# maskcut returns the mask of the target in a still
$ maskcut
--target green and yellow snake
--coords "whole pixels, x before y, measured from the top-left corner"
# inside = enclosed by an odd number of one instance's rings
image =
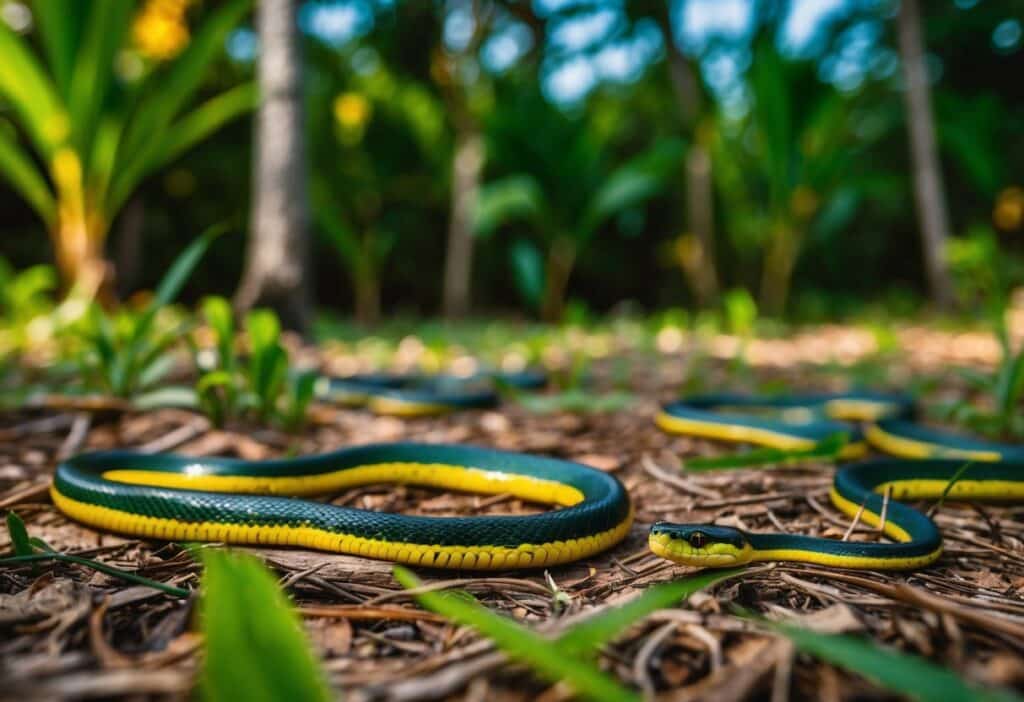
[[[848,393],[773,398],[730,395],[699,396],[665,406],[655,420],[660,427],[670,432],[790,450],[808,449],[837,432],[848,436],[839,458],[857,458],[865,454],[869,444],[886,453],[901,457],[858,462],[837,471],[830,494],[833,504],[844,513],[868,525],[880,528],[894,543],[873,543],[777,533],[751,533],[736,528],[706,524],[657,523],[652,527],[648,541],[653,553],[682,564],[701,567],[726,567],[757,561],[801,561],[836,567],[864,569],[915,569],[931,564],[942,554],[942,537],[932,519],[897,500],[934,499],[946,494],[950,499],[1014,501],[1024,499],[1024,448],[973,440],[924,427],[912,421],[914,407],[911,398],[896,394]],[[864,432],[848,421],[870,422]]]
[[[433,567],[479,570],[551,566],[588,557],[619,543],[632,527],[633,510],[628,494],[616,477],[573,462],[457,445],[394,443],[347,448],[327,454],[268,461],[250,461],[120,452],[82,454],[59,465],[50,494],[59,510],[90,526],[130,535],[173,540],[297,546]],[[669,431],[788,448],[808,447],[837,430],[851,434],[844,456],[853,457],[865,452],[865,440],[887,451],[927,461],[886,460],[856,464],[838,471],[831,497],[838,508],[874,526],[884,522],[884,532],[898,543],[862,543],[784,534],[755,534],[715,525],[655,524],[648,539],[653,553],[683,564],[707,567],[733,565],[756,560],[797,560],[851,568],[917,568],[933,562],[941,551],[941,536],[931,519],[895,499],[939,496],[967,459],[977,462],[950,490],[949,496],[976,499],[1018,499],[1024,496],[1021,449],[954,438],[908,422],[913,406],[903,396],[845,395],[772,399],[732,396],[694,398],[664,407],[657,424]],[[509,494],[562,509],[528,516],[432,517],[373,512],[294,498],[334,492],[369,483],[401,483],[488,494]],[[419,388],[414,397],[397,396],[400,402],[448,411],[476,404]],[[385,379],[333,387],[337,397],[346,392],[364,402],[376,394],[401,390]],[[840,419],[874,421],[865,434]],[[762,416],[765,409],[783,413],[781,419]]]

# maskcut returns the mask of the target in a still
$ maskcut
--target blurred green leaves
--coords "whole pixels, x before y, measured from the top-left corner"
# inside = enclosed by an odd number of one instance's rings
[[[223,45],[227,34],[248,13],[252,0],[230,0],[212,11],[182,54],[166,65],[146,64],[142,80],[115,80],[117,56],[131,49],[125,45],[135,3],[130,0],[66,3],[55,0],[38,0],[32,4],[43,48],[42,62],[29,43],[0,21],[0,96],[14,108],[17,126],[31,138],[35,159],[8,130],[0,129],[0,175],[30,204],[51,231],[58,267],[68,288],[78,285],[78,292],[90,297],[102,282],[101,260],[107,231],[120,208],[143,179],[222,126],[256,106],[256,92],[250,83],[208,99],[192,112],[183,112]]]

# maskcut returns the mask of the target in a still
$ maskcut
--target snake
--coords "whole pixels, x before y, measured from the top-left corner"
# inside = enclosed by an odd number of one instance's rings
[[[315,394],[321,400],[350,407],[365,407],[378,414],[405,417],[434,416],[467,409],[485,409],[497,406],[501,400],[495,387],[524,391],[542,389],[547,383],[547,376],[539,371],[525,370],[516,372],[483,371],[467,377],[446,374],[417,374],[371,373],[342,377],[322,376],[318,378],[315,387]]]
[[[862,459],[871,446],[893,457],[857,461],[837,470],[829,495],[834,506],[854,520],[879,529],[891,542],[861,542],[785,533],[756,533],[724,525],[656,522],[649,531],[649,548],[657,555],[683,565],[699,567],[731,567],[759,561],[795,561],[850,569],[907,570],[928,566],[942,555],[942,535],[934,520],[900,500],[959,499],[982,501],[1024,501],[1024,448],[961,436],[916,423],[913,398],[900,394],[852,392],[771,397],[767,396],[720,394],[694,396],[665,405],[656,417],[656,424],[667,432],[794,451],[810,449],[823,440],[838,433],[847,435],[837,459]],[[864,430],[850,422],[867,422]]]
[[[568,461],[464,445],[389,443],[351,447],[328,453],[273,460],[250,461],[226,458],[196,458],[170,454],[149,455],[134,451],[84,453],[59,464],[50,492],[54,503],[68,517],[92,527],[141,538],[300,547],[438,568],[485,570],[548,567],[586,558],[619,543],[630,530],[634,510],[626,490],[616,477],[585,465]],[[526,500],[560,507],[543,513],[511,516],[438,517],[379,512],[297,498],[383,483],[398,483],[494,495],[507,494]]]

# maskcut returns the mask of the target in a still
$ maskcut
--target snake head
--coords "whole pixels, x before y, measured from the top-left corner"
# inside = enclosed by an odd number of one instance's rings
[[[649,536],[649,546],[652,552],[659,556],[680,564],[698,567],[726,567],[745,564],[752,559],[753,551],[746,533],[739,529],[705,524],[696,525],[659,522],[652,526]]]

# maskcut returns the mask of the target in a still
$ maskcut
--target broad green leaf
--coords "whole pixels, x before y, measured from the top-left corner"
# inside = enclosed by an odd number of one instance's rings
[[[136,324],[131,343],[134,345],[149,333],[157,312],[175,299],[198,264],[215,239],[227,229],[225,225],[221,224],[210,227],[198,237],[177,257],[160,282],[149,305]]]
[[[203,24],[184,51],[165,71],[153,75],[151,90],[146,96],[130,126],[118,154],[118,164],[108,200],[108,208],[122,203],[150,168],[152,163],[162,155],[165,142],[160,138],[200,85],[209,65],[222,49],[227,35],[242,19],[251,7],[252,0],[229,0],[215,11]]]
[[[655,196],[664,189],[673,173],[678,172],[684,153],[683,143],[675,139],[660,139],[652,147],[615,169],[603,181],[594,194],[587,207],[577,235],[584,243],[604,220]]]
[[[546,207],[543,194],[537,181],[530,176],[522,174],[507,177],[484,185],[479,190],[474,212],[474,229],[478,235],[487,236],[503,224],[516,219],[529,220],[538,218]]]
[[[191,111],[166,131],[162,149],[146,166],[139,176],[144,177],[152,171],[171,162],[232,120],[253,110],[259,104],[258,89],[255,83],[249,82],[238,86],[216,96]],[[120,202],[116,197],[112,202],[116,210]]]
[[[43,46],[58,93],[67,101],[70,90],[72,72],[82,29],[85,23],[83,13],[91,9],[92,4],[83,2],[68,2],[64,0],[34,0],[31,4],[34,19],[38,26]]]
[[[31,544],[24,522],[13,510],[7,514],[6,522],[11,542],[16,556],[24,556],[34,554],[34,549]]]
[[[213,702],[236,699],[251,702],[276,702],[280,700],[311,702],[332,700],[332,696],[298,616],[272,575],[261,563],[251,557],[204,548],[201,552],[205,568],[200,605],[200,619],[205,641],[205,655],[199,682],[200,698]]]
[[[440,614],[461,625],[470,626],[491,640],[509,656],[527,665],[539,676],[551,682],[563,681],[585,698],[605,702],[639,701],[639,697],[592,664],[564,654],[562,647],[512,620],[489,610],[464,593],[442,592],[429,592],[416,595],[417,601],[424,607]],[[414,588],[422,585],[412,572],[399,566],[394,566],[394,577],[403,587]]]
[[[132,398],[132,407],[141,410],[164,408],[196,409],[199,405],[199,401],[194,390],[188,387],[175,385],[170,385],[139,393]]]
[[[511,259],[517,287],[526,301],[535,308],[539,307],[545,284],[545,268],[543,259],[537,248],[529,241],[519,239],[511,246]]]
[[[4,129],[0,129],[0,174],[33,208],[48,227],[54,224],[56,213],[56,207],[53,194],[46,180],[30,157],[21,149],[13,136]]]
[[[710,570],[676,581],[658,584],[647,589],[637,597],[621,606],[609,610],[578,624],[558,638],[556,643],[567,656],[588,656],[620,635],[631,626],[654,612],[673,606],[696,592],[723,580],[734,577],[745,571],[741,568],[726,570]]]
[[[114,59],[123,42],[134,5],[131,0],[105,0],[91,3],[81,44],[74,62],[68,106],[74,143],[80,158],[91,157],[97,122],[114,74]],[[89,163],[82,163],[83,168],[88,169]]]
[[[70,126],[68,117],[56,94],[54,87],[24,40],[13,32],[5,22],[0,21],[0,65],[4,66],[0,73],[0,96],[6,97],[20,116],[25,129],[32,137],[39,153],[48,162],[56,147],[65,141],[69,134]]]
[[[774,630],[791,640],[799,650],[860,675],[891,691],[922,701],[965,702],[1021,702],[1021,698],[1009,692],[981,689],[969,684],[955,672],[941,667],[919,657],[881,646],[867,640],[847,635],[819,633],[783,624],[766,623]]]

